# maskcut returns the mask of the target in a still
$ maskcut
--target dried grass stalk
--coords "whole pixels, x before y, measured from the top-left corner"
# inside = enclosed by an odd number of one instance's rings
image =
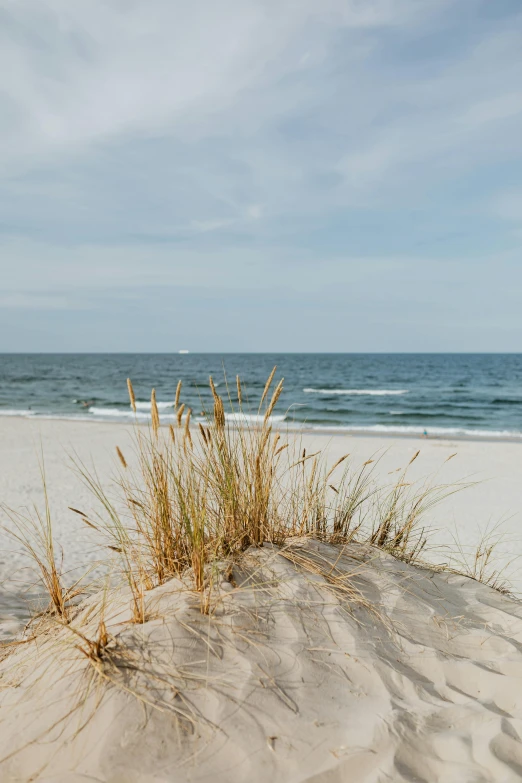
[[[177,385],[174,404],[174,410],[177,410],[179,403],[180,395],[182,386],[182,382],[183,381],[179,380]]]
[[[457,489],[435,485],[416,487],[408,481],[405,468],[391,487],[378,485],[374,478],[375,458],[368,459],[357,470],[352,470],[345,454],[328,468],[321,452],[307,453],[298,436],[281,444],[280,433],[273,434],[270,418],[282,394],[283,379],[276,385],[260,425],[240,419],[235,427],[227,427],[224,404],[211,377],[209,381],[214,401],[213,412],[205,426],[199,421],[199,443],[194,446],[190,428],[191,410],[180,404],[176,415],[179,428],[187,410],[182,436],[177,438],[172,426],[168,438],[160,438],[155,392],[150,396],[153,424],[150,436],[136,428],[136,472],[129,469],[119,481],[131,523],[121,518],[95,478],[88,476],[87,481],[105,509],[107,523],[92,525],[107,536],[107,546],[118,553],[135,601],[135,617],[143,617],[143,594],[146,587],[191,571],[197,591],[208,592],[208,570],[216,559],[231,557],[252,545],[258,546],[266,542],[284,544],[291,536],[306,535],[341,543],[358,540],[384,549],[405,560],[417,560],[427,541],[421,520],[433,504]],[[263,403],[276,373],[274,368],[262,392]],[[237,378],[238,401],[244,405],[242,382]],[[333,483],[331,478],[336,470],[340,474]]]
[[[273,394],[270,402],[265,414],[265,422],[267,422],[273,411],[276,405],[282,391],[283,390],[284,378],[279,382]]]
[[[273,367],[273,368],[266,382],[262,395],[260,402],[259,408],[261,408],[266,397],[274,377],[277,369],[277,365]]]
[[[127,385],[129,396],[131,406],[134,413],[136,413],[137,408],[136,407],[136,401],[132,383],[130,378],[128,378],[127,381]]]
[[[151,418],[152,428],[155,434],[157,435],[160,426],[160,422],[159,413],[156,400],[156,394],[155,389],[152,389],[151,398]]]

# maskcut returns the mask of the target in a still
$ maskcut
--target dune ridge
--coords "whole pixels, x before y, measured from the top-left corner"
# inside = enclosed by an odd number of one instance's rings
[[[371,547],[332,545],[302,538],[281,549],[272,545],[249,549],[231,569],[224,564],[211,599],[211,614],[201,614],[198,596],[181,580],[174,579],[147,593],[147,622],[140,626],[131,624],[130,594],[123,588],[85,599],[70,624],[81,629],[84,639],[95,639],[102,605],[110,641],[98,667],[80,650],[87,644],[69,628],[50,623],[45,636],[22,646],[1,663],[0,719],[0,774],[5,783],[102,781],[106,783],[232,781],[301,783],[339,783],[346,781],[517,781],[522,773],[522,605],[469,578],[413,567]]]

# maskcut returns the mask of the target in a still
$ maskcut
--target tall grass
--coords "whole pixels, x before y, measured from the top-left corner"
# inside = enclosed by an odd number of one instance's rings
[[[43,511],[36,505],[24,512],[2,505],[2,509],[11,520],[11,527],[3,527],[10,537],[21,546],[22,553],[26,555],[35,571],[36,583],[42,587],[49,598],[49,604],[44,613],[54,615],[62,621],[68,621],[73,600],[84,592],[80,586],[81,579],[68,586],[65,582],[62,566],[57,559],[53,534],[52,519],[43,459],[42,455],[39,461],[44,499]]]
[[[514,562],[520,560],[520,555],[515,554],[520,547],[506,533],[503,527],[506,519],[502,519],[495,524],[490,523],[479,533],[478,542],[464,544],[457,529],[453,535],[453,544],[450,548],[448,562],[448,570],[475,580],[491,587],[499,592],[506,594],[511,594],[509,572]]]
[[[347,453],[329,467],[322,453],[307,453],[299,433],[273,430],[272,417],[283,388],[283,379],[275,383],[275,367],[264,386],[255,418],[245,406],[246,392],[238,376],[233,396],[230,391],[226,406],[211,376],[212,408],[194,427],[190,409],[182,401],[181,381],[175,389],[175,426],[162,427],[154,389],[151,396],[151,426],[135,425],[133,455],[116,450],[121,467],[118,482],[121,501],[118,507],[109,498],[96,474],[77,461],[77,469],[103,508],[95,522],[83,512],[78,512],[84,521],[104,534],[108,546],[118,553],[134,596],[136,621],[143,621],[143,591],[172,578],[191,576],[195,590],[203,593],[209,584],[212,563],[219,559],[236,557],[247,548],[269,542],[282,545],[294,536],[310,536],[337,543],[363,541],[411,562],[418,559],[427,541],[422,529],[422,518],[434,504],[461,487],[425,484],[419,487],[407,481],[408,464],[391,487],[377,484],[373,470],[379,459],[370,459],[354,470]],[[127,380],[131,407],[137,409],[131,380]]]

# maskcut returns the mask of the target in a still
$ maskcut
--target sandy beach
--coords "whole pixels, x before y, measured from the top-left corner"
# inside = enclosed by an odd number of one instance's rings
[[[522,1],[329,0],[325,2],[114,0],[11,2],[1,3],[0,140],[0,281],[0,783],[522,783],[522,230]]]
[[[303,436],[303,446],[311,453],[325,449],[332,463],[348,452],[356,466],[368,459],[381,457],[375,469],[382,482],[393,481],[395,469],[404,467],[419,449],[421,453],[410,469],[409,480],[420,480],[428,476],[436,476],[437,483],[452,483],[468,480],[478,482],[475,486],[453,495],[432,510],[428,518],[434,530],[433,545],[452,546],[455,533],[468,552],[476,546],[482,530],[500,523],[504,538],[498,549],[499,563],[508,563],[522,553],[522,535],[520,531],[522,500],[522,443],[517,442],[368,437],[351,435],[319,435],[308,433]],[[100,476],[111,477],[117,466],[116,445],[128,454],[132,452],[132,427],[123,424],[41,419],[37,420],[14,417],[0,419],[0,502],[14,508],[42,502],[42,484],[39,466],[39,452],[43,451],[47,484],[51,503],[56,541],[64,549],[65,569],[73,569],[97,558],[96,539],[69,509],[70,505],[84,510],[93,508],[93,498],[73,470],[71,457],[75,454],[90,467],[95,467]],[[18,570],[25,562],[4,532],[0,532],[0,583],[16,595],[32,581],[30,572]],[[522,591],[522,579],[516,576],[516,561],[505,571],[511,578],[515,589]],[[3,524],[10,524],[4,513]]]
[[[0,768],[2,783],[83,783],[87,781],[138,783],[226,783],[342,783],[498,781],[516,783],[522,773],[522,604],[471,578],[407,564],[369,545],[352,543],[345,547],[299,537],[282,547],[269,543],[249,548],[238,560],[214,564],[208,608],[204,614],[191,577],[176,577],[146,590],[140,623],[133,619],[132,594],[125,585],[89,595],[65,623],[47,620],[33,639],[29,634],[0,663]],[[518,509],[522,508],[522,443],[316,435],[306,433],[300,446],[309,454],[325,449],[332,464],[348,452],[355,467],[372,458],[379,484],[390,484],[420,450],[407,475],[412,484],[428,477],[442,485],[474,480],[478,484],[445,499],[426,519],[434,531],[426,558],[445,562],[456,534],[470,555],[485,527],[505,520],[498,565],[510,563],[514,589],[519,589],[515,571],[520,551]],[[70,580],[100,556],[96,535],[68,506],[92,513],[93,499],[74,472],[71,457],[96,470],[107,485],[116,468],[116,446],[132,460],[132,428],[125,425],[15,418],[0,421],[0,499],[13,508],[43,503],[38,454],[43,453],[58,558]],[[27,614],[25,593],[34,583],[34,573],[5,530],[1,534],[0,633],[4,642],[16,639]]]
[[[145,621],[133,622],[129,588],[117,587],[87,596],[66,625],[51,621],[0,661],[0,778],[3,783],[83,783],[87,781],[138,783],[244,783],[385,783],[460,783],[467,781],[515,783],[522,775],[522,610],[520,602],[468,577],[416,567],[359,543],[346,547],[300,538],[281,549],[269,543],[248,549],[234,566],[215,563],[209,614],[203,614],[191,580],[174,578],[145,592]],[[412,484],[428,476],[444,485],[473,480],[478,484],[449,497],[426,518],[434,530],[426,559],[444,563],[456,534],[470,556],[485,527],[503,521],[504,540],[498,548],[498,567],[505,563],[515,591],[522,590],[522,580],[517,578],[517,558],[522,551],[518,532],[522,502],[522,443],[317,435],[304,433],[302,447],[310,453],[326,449],[331,464],[349,452],[355,466],[374,458],[379,484],[397,482],[397,472],[420,450],[407,475]],[[100,556],[97,537],[68,506],[91,512],[93,499],[72,469],[71,455],[94,468],[107,484],[116,467],[116,446],[132,459],[132,428],[125,425],[16,418],[0,419],[0,500],[15,509],[43,501],[38,455],[43,452],[58,558],[70,581]],[[17,638],[27,616],[27,595],[36,577],[4,529],[0,535],[0,637],[5,643]],[[99,649],[94,642],[102,627],[104,642]],[[3,512],[2,525],[11,524]]]
[[[517,783],[522,773],[522,605],[469,578],[417,569],[388,556],[306,540],[280,551],[268,544],[247,552],[232,574],[218,573],[211,615],[200,614],[198,598],[176,578],[146,593],[147,622],[133,625],[128,590],[113,591],[103,606],[107,639],[100,657],[90,642],[99,632],[100,597],[85,600],[70,626],[50,626],[35,644],[23,645],[0,664],[0,777],[4,783],[205,783],[386,783]],[[70,627],[81,628],[81,638]]]

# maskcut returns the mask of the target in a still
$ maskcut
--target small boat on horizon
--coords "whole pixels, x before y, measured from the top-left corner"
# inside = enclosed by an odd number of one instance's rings
[[[179,354],[188,354],[190,353],[189,350],[184,349],[180,349],[182,350],[179,350]]]

